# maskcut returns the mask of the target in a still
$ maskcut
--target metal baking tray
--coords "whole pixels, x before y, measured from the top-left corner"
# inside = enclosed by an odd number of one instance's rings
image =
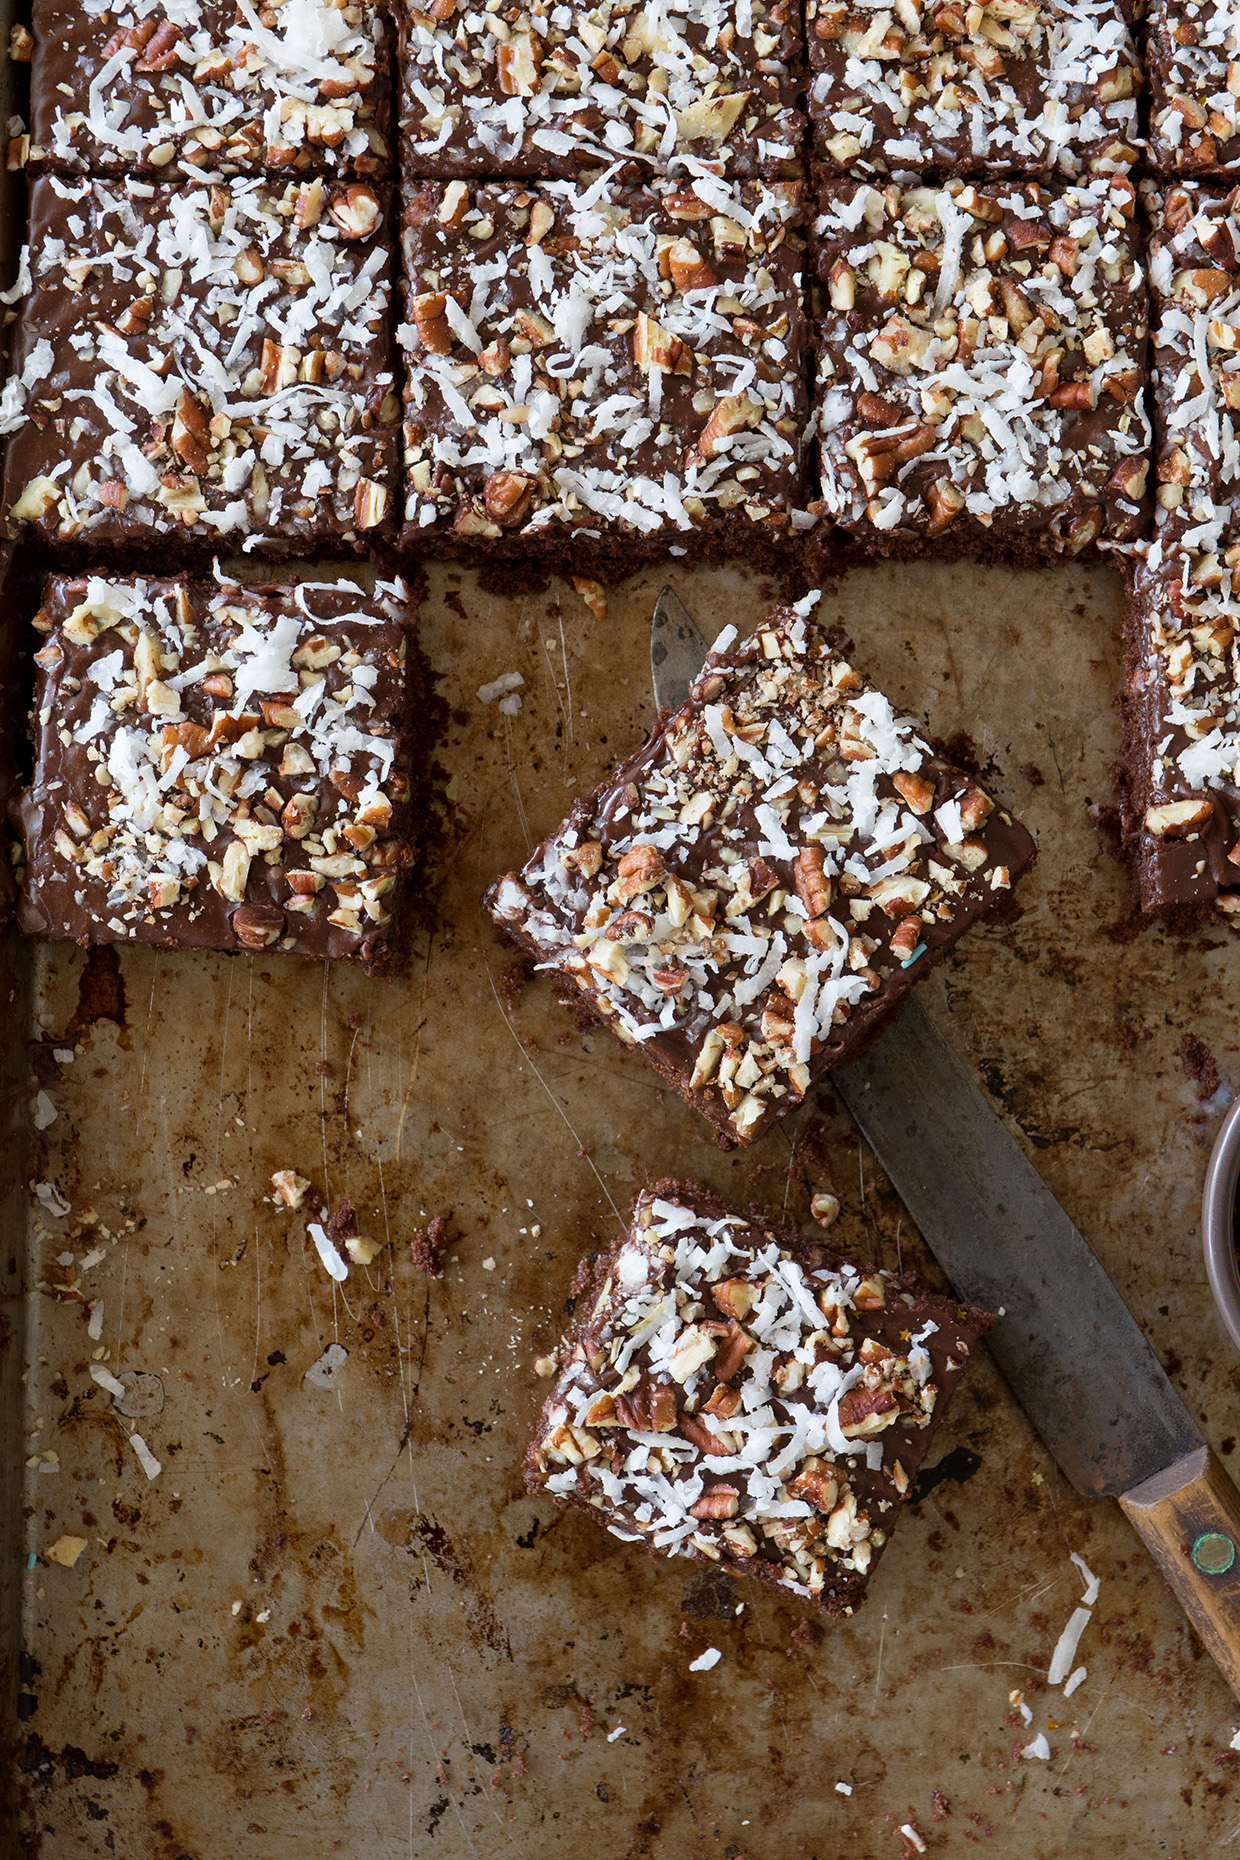
[[[973,1845],[1017,1856],[1148,1853],[1227,1841],[1236,1826],[1235,1703],[1115,1506],[1081,1501],[1062,1479],[982,1351],[861,1613],[808,1645],[792,1605],[686,1563],[659,1562],[522,1490],[518,1465],[544,1385],[531,1369],[560,1333],[580,1255],[605,1244],[639,1183],[677,1172],[808,1222],[810,1194],[831,1187],[844,1204],[835,1232],[857,1256],[937,1269],[829,1087],[750,1151],[731,1152],[605,1033],[577,1033],[542,978],[527,982],[479,909],[479,897],[652,722],[646,635],[659,575],[626,582],[599,620],[569,586],[505,601],[439,565],[422,612],[423,642],[445,710],[434,755],[441,803],[406,977],[390,985],[288,959],[4,945],[9,1137],[4,1150],[5,1692],[9,1851],[46,1860],[523,1855],[861,1859]],[[1094,817],[1112,798],[1120,579],[1108,570],[921,565],[857,570],[825,597],[869,671],[1023,815],[1041,844],[1016,922],[976,930],[920,992],[1094,1245],[1223,1456],[1235,1449],[1240,1371],[1210,1301],[1196,1230],[1202,1168],[1238,1066],[1229,941],[1128,932],[1127,881]],[[273,1206],[270,1176],[289,1167],[336,1203],[349,1196],[379,1256],[337,1288],[322,1270],[300,1215]],[[770,590],[736,572],[700,570],[678,584],[703,627],[758,618]],[[1081,1593],[1072,1550],[1102,1579],[1078,1658],[1089,1674],[1070,1700],[1044,1684],[1051,1651]],[[443,1280],[413,1265],[410,1234],[451,1210]],[[523,676],[517,717],[476,695],[505,671]],[[48,1556],[64,1537],[84,1540],[70,1568]],[[1019,1754],[1044,1729],[1049,1761]],[[161,1468],[148,1479],[133,1434]]]
[[[725,1152],[634,1055],[572,1023],[498,941],[477,900],[652,723],[646,635],[658,574],[613,591],[603,620],[569,587],[504,601],[446,565],[432,569],[422,637],[444,707],[434,770],[441,799],[406,975],[390,985],[292,960],[36,946],[0,932],[0,1531],[0,1854],[55,1860],[278,1860],[493,1856],[777,1860],[980,1848],[1039,1859],[1222,1846],[1237,1833],[1235,1704],[1116,1508],[1077,1498],[980,1352],[862,1613],[812,1645],[787,1602],[687,1564],[657,1562],[521,1488],[518,1466],[544,1388],[531,1368],[561,1332],[580,1255],[606,1243],[638,1184],[674,1172],[807,1221],[814,1191],[840,1195],[839,1238],[859,1257],[938,1270],[829,1086],[749,1152]],[[1236,1448],[1240,1371],[1209,1299],[1195,1227],[1204,1160],[1237,1073],[1233,948],[1223,935],[1130,934],[1126,877],[1108,849],[1122,584],[1107,570],[918,565],[857,571],[826,597],[868,670],[1023,815],[1042,846],[1015,923],[977,930],[920,991],[1106,1264],[1223,1457]],[[336,1288],[269,1178],[290,1167],[356,1208],[378,1257]],[[1051,1650],[1080,1593],[1073,1549],[1101,1576],[1101,1595],[1078,1653],[1089,1674],[1070,1700],[1044,1685]],[[678,583],[703,627],[756,620],[771,590],[738,573],[701,570]],[[449,1210],[452,1240],[442,1281],[416,1269],[409,1236]],[[0,197],[9,282],[24,192],[18,175]],[[509,670],[524,678],[515,718],[476,693]],[[0,631],[19,646],[30,602],[4,581]],[[0,60],[0,109],[21,110],[20,72]],[[1019,1754],[1044,1729],[1049,1761]]]

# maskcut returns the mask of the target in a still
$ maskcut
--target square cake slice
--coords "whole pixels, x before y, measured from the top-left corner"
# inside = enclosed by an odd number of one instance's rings
[[[630,190],[608,182],[418,186],[408,192],[403,214],[406,321],[406,542],[426,550],[535,554],[550,569],[564,574],[627,573],[646,555],[776,551],[803,516],[802,435],[807,415],[799,191],[787,185],[700,178]]]
[[[269,585],[57,575],[49,579],[35,626],[44,639],[36,658],[34,776],[17,807],[26,855],[18,922],[30,934],[93,943],[140,942],[170,948],[277,951],[360,962],[371,972],[391,964],[403,871],[411,857],[410,772],[417,689],[410,595],[402,583],[378,583],[370,593],[348,579]]]
[[[181,0],[167,8],[151,0],[33,0],[32,159],[61,171],[174,180],[202,174],[321,173],[338,177],[382,175],[390,169],[391,37],[386,7],[369,0],[200,0]]]
[[[1128,619],[1124,710],[1126,756],[1125,825],[1141,907],[1149,913],[1199,912],[1208,905],[1233,918],[1240,906],[1240,664],[1236,636],[1240,555],[1240,191],[1188,179],[1151,192],[1150,278],[1153,296],[1154,425],[1158,483],[1156,537],[1135,575]]]
[[[760,0],[729,8],[714,0],[687,0],[672,10],[649,0],[612,0],[592,6],[502,0],[484,11],[448,2],[402,13],[400,121],[406,171],[427,178],[575,178],[582,170],[624,161],[636,180],[680,163],[729,175],[798,179],[803,128],[797,104],[802,87],[802,38],[798,8],[788,0]]]
[[[1166,548],[1176,544],[1207,557],[1225,552],[1240,535],[1240,423],[1240,190],[1189,180],[1148,192],[1151,221],[1149,264],[1153,303],[1154,418],[1158,516],[1157,533]]]
[[[1145,412],[1148,308],[1130,181],[1114,179],[1051,187],[1028,182],[978,186],[957,179],[944,185],[826,181],[818,189],[811,250],[818,309],[816,415],[824,513],[873,553],[970,552],[1024,563],[1130,540],[1146,532],[1149,428]]]
[[[807,0],[809,107],[814,155],[837,174],[886,174],[929,170],[944,175],[1075,177],[1124,171],[1138,159],[1142,147],[1137,109],[1140,68],[1126,0],[982,0],[978,5],[896,3],[890,10],[841,0]]]
[[[498,924],[596,1018],[645,1053],[662,1077],[732,1141],[749,1142],[802,1100],[812,1081],[857,1049],[971,923],[999,906],[1035,851],[1029,835],[964,773],[933,753],[918,733],[798,610],[778,610],[737,650],[726,629],[682,708],[661,721],[647,744],[571,812],[518,873],[493,885],[486,901]]]
[[[1135,575],[1128,616],[1124,703],[1125,775],[1125,826],[1141,908],[1150,915],[1197,916],[1210,906],[1240,929],[1240,659],[1235,618],[1240,612],[1240,535],[1219,553],[1156,542]]]
[[[861,1269],[756,1211],[743,1216],[695,1184],[661,1181],[638,1196],[629,1229],[598,1262],[580,1302],[581,1316],[561,1347],[559,1373],[525,1460],[527,1486],[596,1516],[614,1535],[664,1555],[681,1555],[753,1578],[839,1618],[855,1612],[977,1340],[994,1326],[989,1313],[923,1290],[913,1276]]]
[[[1162,173],[1226,174],[1240,170],[1240,23],[1233,9],[1214,0],[1151,0],[1147,16],[1147,60],[1150,94],[1150,161]]]
[[[0,430],[8,431],[3,503],[11,533],[125,549],[142,557],[174,537],[206,555],[219,544],[289,550],[360,544],[383,532],[395,510],[400,419],[388,318],[394,255],[386,240],[384,192],[366,183],[232,181],[173,189],[139,181],[68,180],[47,174],[32,187],[30,282],[0,412]]]

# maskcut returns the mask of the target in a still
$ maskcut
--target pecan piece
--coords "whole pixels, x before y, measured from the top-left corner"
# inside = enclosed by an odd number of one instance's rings
[[[753,1346],[753,1340],[734,1322],[728,1326],[727,1334],[716,1352],[713,1365],[713,1372],[718,1382],[726,1383],[737,1373],[747,1353]]]
[[[752,1282],[742,1279],[732,1279],[718,1282],[711,1289],[711,1294],[719,1308],[731,1319],[741,1321],[758,1301],[758,1289]]]
[[[816,844],[801,848],[793,863],[795,888],[799,899],[812,919],[820,917],[825,913],[831,901],[832,891],[831,883],[825,872],[824,849]]]
[[[912,773],[901,771],[893,774],[892,784],[914,813],[920,816],[928,813],[933,805],[935,790],[934,784],[922,776]]]
[[[198,476],[205,472],[209,461],[209,415],[186,388],[180,396],[172,427],[171,442],[173,450],[191,472]]]
[[[717,276],[703,258],[695,245],[689,239],[682,237],[672,242],[663,253],[663,262],[676,290],[681,293],[713,287],[717,282]]]
[[[892,935],[890,941],[890,952],[902,962],[912,957],[920,942],[921,934],[920,920],[914,916],[909,916],[902,921]]]
[[[1201,795],[1178,801],[1153,805],[1147,809],[1144,821],[1146,830],[1154,836],[1174,839],[1190,836],[1205,827],[1212,819],[1214,808],[1210,796]]]
[[[632,347],[634,363],[640,368],[655,367],[667,374],[691,374],[693,365],[692,353],[681,339],[674,337],[660,324],[645,312],[639,312],[633,327]]]
[[[687,466],[707,462],[715,456],[721,442],[741,431],[755,427],[763,416],[763,406],[745,393],[720,396],[695,445],[686,456]]]
[[[965,497],[949,479],[940,479],[925,489],[923,495],[930,512],[930,521],[927,527],[927,535],[936,535],[947,529],[965,507]]]
[[[539,71],[542,61],[541,39],[529,31],[514,33],[509,42],[498,44],[496,51],[496,66],[500,91],[507,96],[528,96],[536,92],[539,85]]]
[[[885,1307],[886,1297],[886,1289],[884,1281],[879,1276],[870,1276],[859,1283],[853,1295],[853,1303],[856,1309],[860,1311],[881,1309]]]
[[[180,54],[178,49],[182,36],[179,28],[169,20],[163,19],[147,42],[142,56],[135,65],[135,70],[142,72],[161,72],[169,69],[178,62]]]
[[[638,844],[622,857],[617,868],[617,880],[611,888],[618,900],[626,903],[658,884],[665,875],[666,868],[662,853],[655,847],[648,844]]]
[[[1097,402],[1092,383],[1087,379],[1078,379],[1059,385],[1046,397],[1048,405],[1061,410],[1078,411],[1091,410]]]
[[[478,358],[478,363],[485,374],[494,378],[503,375],[509,366],[512,352],[506,339],[498,337]]]
[[[658,1383],[650,1388],[643,1406],[648,1417],[649,1431],[666,1432],[673,1430],[677,1424],[677,1409],[675,1391],[668,1383]]]
[[[432,353],[449,354],[454,344],[446,312],[446,295],[442,293],[423,293],[414,297],[411,307],[414,325],[423,344]]]
[[[354,499],[354,518],[358,528],[363,530],[375,527],[383,521],[391,501],[391,494],[388,488],[369,478],[363,476],[356,485]]]
[[[381,207],[379,199],[373,189],[364,184],[354,183],[346,187],[333,190],[328,207],[329,216],[346,240],[355,240],[367,237],[374,232],[381,219]]]
[[[962,821],[966,831],[973,832],[994,810],[994,803],[980,788],[970,786],[960,797],[959,802]]]
[[[805,1461],[796,1477],[789,1483],[788,1492],[791,1497],[807,1502],[825,1515],[835,1507],[839,1493],[839,1478],[830,1464],[815,1457]]]
[[[608,926],[604,934],[609,941],[625,944],[647,943],[653,928],[653,919],[645,912],[629,910],[622,913]]]
[[[859,395],[856,404],[857,415],[867,424],[874,427],[887,428],[901,424],[905,418],[903,412],[891,402],[878,394],[866,391]]]
[[[840,1398],[838,1413],[841,1431],[846,1438],[870,1438],[885,1430],[897,1417],[898,1404],[894,1393],[887,1389],[871,1390],[859,1385],[847,1391]]]
[[[130,334],[141,333],[147,326],[154,308],[154,295],[144,295],[131,301],[115,320],[114,326],[120,334]]]
[[[484,488],[484,500],[486,511],[491,520],[505,528],[518,526],[528,513],[534,494],[534,480],[525,475],[505,470],[492,473],[487,479]]]
[[[735,1414],[741,1403],[741,1395],[739,1390],[722,1383],[717,1383],[711,1397],[703,1406],[701,1412],[720,1420],[725,1420]]]
[[[105,62],[127,48],[140,52],[154,35],[159,22],[153,18],[149,18],[134,26],[120,28],[112,34],[104,44],[101,55]]]
[[[683,1414],[679,1417],[678,1431],[704,1454],[717,1454],[720,1450],[721,1443],[702,1421],[691,1415]]]
[[[247,902],[238,906],[231,918],[233,931],[244,948],[255,951],[273,946],[283,934],[285,926],[284,912],[276,905]]]
[[[737,1515],[739,1507],[739,1490],[723,1481],[706,1488],[702,1495],[690,1509],[690,1515],[700,1520],[732,1518]]]

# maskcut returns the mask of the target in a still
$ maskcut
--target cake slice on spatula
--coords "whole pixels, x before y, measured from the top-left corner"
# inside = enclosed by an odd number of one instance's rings
[[[748,1144],[802,1099],[815,1079],[857,1050],[973,922],[998,908],[1035,854],[1032,838],[971,776],[942,758],[808,617],[817,595],[795,608],[776,609],[742,646],[727,628],[678,711],[663,716],[648,742],[570,812],[518,873],[500,878],[485,899],[494,918],[575,1000],[627,1044],[642,1048],[660,1075],[730,1140]]]

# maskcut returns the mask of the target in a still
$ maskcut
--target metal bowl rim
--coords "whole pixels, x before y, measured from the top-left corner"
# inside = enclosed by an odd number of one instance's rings
[[[1205,1179],[1202,1204],[1202,1236],[1207,1274],[1218,1311],[1234,1344],[1240,1350],[1240,1261],[1237,1256],[1235,1225],[1237,1187],[1240,1183],[1240,1098],[1229,1109],[1215,1139]]]

